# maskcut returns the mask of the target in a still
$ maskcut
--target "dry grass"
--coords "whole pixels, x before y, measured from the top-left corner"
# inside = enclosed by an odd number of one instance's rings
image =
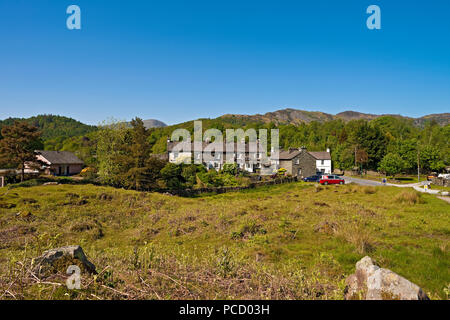
[[[371,186],[365,186],[367,187],[363,187],[362,190],[365,194],[373,194],[377,192],[377,189],[375,187]]]
[[[450,279],[448,274],[450,225],[448,219],[448,204],[429,195],[422,195],[424,200],[410,206],[398,200],[405,190],[391,187],[376,188],[376,193],[355,185],[333,186],[316,186],[304,183],[293,183],[239,192],[195,198],[183,198],[152,193],[143,193],[103,187],[67,185],[18,188],[12,193],[0,197],[0,202],[10,204],[0,209],[0,299],[343,299],[343,279],[354,271],[355,263],[367,254],[394,271],[423,287],[429,296],[443,298]],[[44,279],[36,279],[29,272],[31,258],[40,256],[44,250],[71,244],[81,245],[91,261],[97,266],[98,276],[82,275],[82,290],[68,290],[64,285],[65,275],[61,272]],[[81,206],[79,200],[87,201]]]
[[[402,192],[395,197],[395,201],[399,203],[408,204],[417,204],[424,203],[423,198],[422,200],[422,195],[416,191],[407,190]]]

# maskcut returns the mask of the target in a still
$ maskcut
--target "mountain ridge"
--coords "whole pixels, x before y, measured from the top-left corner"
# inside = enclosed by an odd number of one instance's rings
[[[271,122],[278,124],[291,124],[298,125],[302,123],[308,123],[313,121],[324,122],[340,119],[346,122],[353,120],[368,120],[368,121],[387,116],[405,119],[413,121],[414,125],[421,127],[428,121],[435,121],[440,125],[444,126],[450,123],[450,113],[429,114],[421,117],[416,118],[405,116],[398,114],[375,114],[365,113],[349,110],[335,114],[331,114],[319,111],[309,111],[290,108],[286,108],[263,114],[246,115],[242,114],[226,114],[217,118],[220,119],[228,119],[232,118],[241,120],[242,121],[253,121],[266,123]]]

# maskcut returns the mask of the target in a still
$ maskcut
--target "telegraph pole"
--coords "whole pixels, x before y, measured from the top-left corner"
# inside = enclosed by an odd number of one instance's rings
[[[417,170],[418,178],[418,182],[420,182],[420,152],[418,148],[417,153]]]

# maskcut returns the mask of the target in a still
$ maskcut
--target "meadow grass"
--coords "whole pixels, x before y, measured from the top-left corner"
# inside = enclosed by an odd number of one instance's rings
[[[450,281],[449,268],[450,264],[449,245],[450,234],[449,205],[433,196],[393,187],[364,187],[355,185],[321,186],[299,182],[228,193],[187,198],[89,185],[56,185],[0,189],[0,299],[343,299],[344,278],[354,271],[355,263],[365,255],[370,255],[382,266],[390,269],[422,287],[431,298],[447,300]],[[58,274],[43,280],[34,279],[29,272],[32,258],[51,248],[74,244],[80,244],[100,274],[96,276],[82,275],[82,290],[68,290],[64,285],[65,274]]]

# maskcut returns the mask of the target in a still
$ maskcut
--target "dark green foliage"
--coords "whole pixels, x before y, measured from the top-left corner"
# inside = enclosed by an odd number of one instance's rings
[[[238,171],[238,167],[236,163],[227,163],[225,164],[224,165],[222,171],[227,174],[232,175],[237,175]]]
[[[161,170],[161,174],[162,178],[165,182],[167,187],[170,189],[178,189],[182,188],[184,179],[182,176],[182,165],[178,165],[173,163],[167,163],[163,169]]]
[[[378,170],[381,172],[385,173],[386,175],[393,176],[402,172],[405,170],[406,164],[405,162],[398,154],[394,153],[388,153],[380,162]]]
[[[98,132],[99,138],[97,145],[97,154],[99,171],[98,172],[100,179],[105,183],[117,186],[138,190],[148,190],[157,188],[157,183],[160,178],[160,170],[164,167],[165,162],[151,155],[151,149],[148,140],[149,132],[145,127],[141,119],[137,118],[131,121],[131,129],[119,124],[114,124],[104,127]]]
[[[64,140],[71,137],[84,135],[97,130],[96,126],[87,125],[73,119],[66,117],[54,115],[40,115],[25,119],[10,118],[0,121],[0,129],[5,125],[10,125],[17,121],[23,121],[38,128],[42,133],[42,137],[47,147],[58,144]]]
[[[25,163],[35,160],[34,150],[39,149],[42,145],[40,138],[41,133],[39,132],[37,127],[31,125],[25,122],[16,121],[11,125],[5,125],[1,130],[2,139],[0,141],[0,164],[4,165],[7,167],[16,168],[21,170],[21,181],[24,181],[24,175]]]

